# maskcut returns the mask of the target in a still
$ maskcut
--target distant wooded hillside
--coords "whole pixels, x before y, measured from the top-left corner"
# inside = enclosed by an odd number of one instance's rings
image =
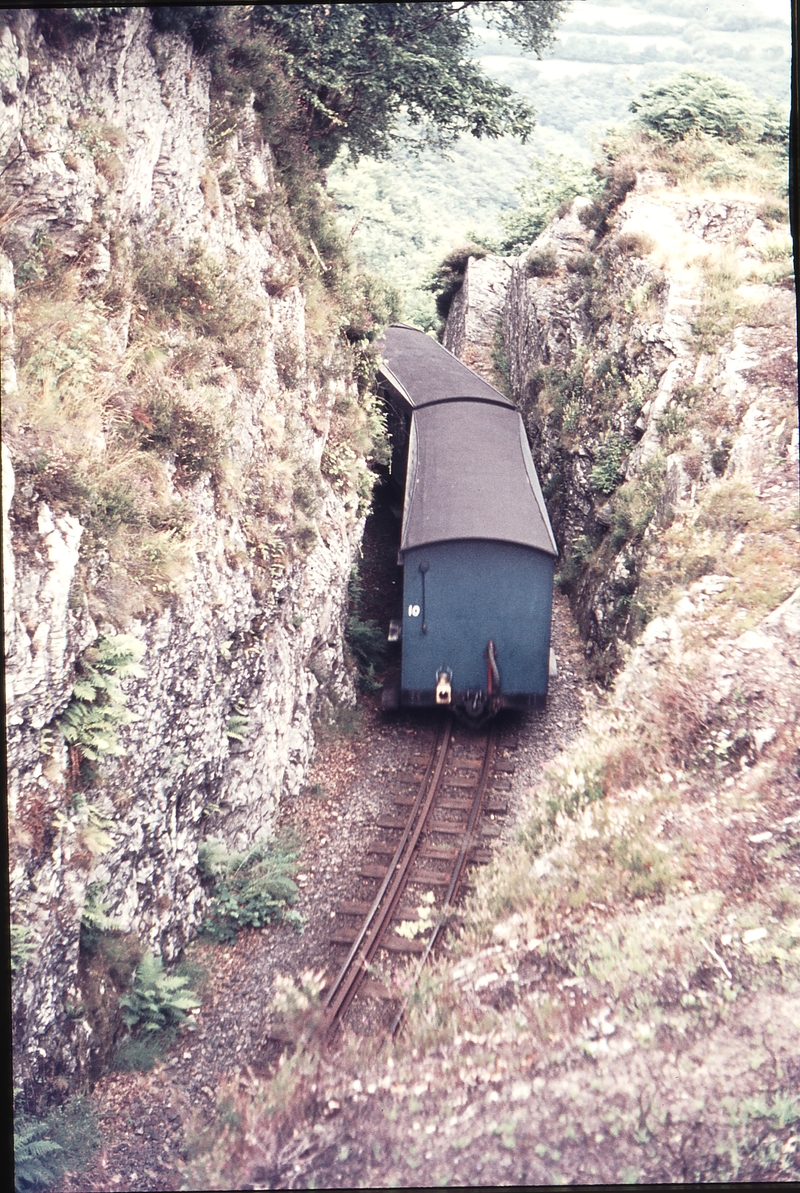
[[[538,112],[538,128],[527,145],[509,136],[490,142],[463,137],[445,160],[431,151],[417,159],[399,150],[387,161],[364,160],[354,169],[341,159],[328,172],[329,185],[339,203],[342,226],[349,230],[358,222],[353,241],[368,265],[395,283],[405,296],[405,317],[426,327],[435,325],[434,297],[419,287],[447,250],[474,234],[491,240],[500,237],[499,217],[519,204],[516,188],[527,171],[533,154],[559,153],[590,163],[607,128],[630,119],[629,104],[646,85],[685,69],[702,70],[747,85],[758,97],[788,105],[791,49],[789,0],[772,4],[755,0],[674,3],[670,0],[574,1],[559,28],[555,50],[543,60],[521,55],[518,47],[492,30],[481,30],[478,57],[486,72],[532,101]]]

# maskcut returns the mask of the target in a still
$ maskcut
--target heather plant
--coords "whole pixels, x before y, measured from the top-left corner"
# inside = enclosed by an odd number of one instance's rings
[[[554,275],[558,268],[558,261],[552,245],[546,245],[537,249],[530,249],[525,258],[524,266],[527,277],[546,277]]]

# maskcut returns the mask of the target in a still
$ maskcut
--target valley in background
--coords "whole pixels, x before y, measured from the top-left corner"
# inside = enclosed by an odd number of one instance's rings
[[[328,173],[328,185],[338,204],[340,227],[353,235],[354,246],[365,264],[392,282],[402,295],[405,320],[430,330],[439,329],[433,293],[424,287],[441,258],[456,246],[475,239],[493,246],[502,236],[501,218],[519,205],[518,186],[536,155],[548,159],[560,154],[583,165],[588,176],[607,130],[630,119],[629,104],[646,86],[683,70],[703,71],[745,85],[761,99],[788,105],[791,51],[789,2],[711,0],[708,4],[605,0],[587,3],[576,0],[560,25],[554,51],[541,60],[520,54],[519,47],[490,29],[481,29],[477,57],[488,74],[524,95],[538,110],[538,126],[527,145],[510,136],[493,141],[462,137],[447,158],[427,149],[418,156],[397,150],[385,161],[362,159],[355,167],[342,155]]]

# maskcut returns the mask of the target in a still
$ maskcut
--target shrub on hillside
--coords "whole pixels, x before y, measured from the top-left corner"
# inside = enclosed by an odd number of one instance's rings
[[[520,198],[520,204],[516,209],[502,216],[501,220],[505,236],[500,247],[506,252],[516,252],[536,239],[555,215],[565,215],[572,201],[579,196],[595,196],[599,189],[599,180],[585,164],[562,155],[551,154],[546,157],[537,156],[532,159],[529,173],[516,188]]]
[[[648,89],[629,105],[643,126],[673,143],[692,133],[704,133],[732,143],[753,141],[785,143],[788,139],[788,123],[773,103],[765,105],[747,88],[733,82],[704,72],[686,71]]]
[[[436,309],[441,319],[446,319],[455,296],[462,287],[470,256],[480,260],[487,255],[487,247],[473,242],[468,242],[452,249],[433,272],[424,288],[433,292],[436,296]]]

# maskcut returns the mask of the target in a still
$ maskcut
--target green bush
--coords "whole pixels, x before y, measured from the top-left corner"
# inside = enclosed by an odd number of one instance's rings
[[[656,848],[642,845],[637,846],[621,836],[613,845],[613,855],[625,874],[625,884],[628,894],[634,899],[643,899],[655,896],[662,897],[674,876],[663,854]]]
[[[53,239],[41,228],[36,231],[26,247],[25,255],[15,260],[14,278],[17,289],[22,290],[27,286],[36,285],[46,279],[58,262],[58,256]]]
[[[389,323],[396,322],[401,318],[402,302],[399,291],[384,278],[365,270],[358,269],[341,289],[341,298],[344,308],[343,318],[346,322],[344,329],[348,340],[353,343],[366,340],[371,343]]]
[[[579,221],[589,229],[601,235],[608,231],[610,215],[624,202],[626,196],[636,186],[636,170],[629,160],[613,160],[608,156],[606,161],[595,170],[597,177],[602,180],[602,189],[596,187],[594,192],[597,196],[589,205],[582,207],[578,214]]]
[[[703,133],[731,143],[747,141],[784,142],[788,141],[788,120],[772,105],[765,105],[746,87],[704,72],[686,71],[648,89],[630,104],[630,110],[636,114],[641,124],[670,142],[676,142],[693,133]]]
[[[183,1027],[191,1025],[189,1014],[200,1006],[201,998],[190,986],[195,974],[202,973],[197,967],[181,965],[180,969],[190,971],[164,974],[162,959],[146,952],[140,959],[133,978],[132,989],[118,999],[123,1021],[131,1033],[119,1043],[114,1060],[116,1069],[127,1071],[148,1071],[175,1041],[177,1034]],[[128,955],[122,960],[130,960],[131,942],[118,942]],[[103,947],[110,960],[113,955],[106,940]]]
[[[552,776],[549,785],[549,793],[542,811],[529,818],[519,831],[518,838],[532,856],[538,856],[556,836],[563,816],[575,820],[588,805],[604,798],[603,778],[598,767],[593,765],[580,770],[576,769]]]
[[[298,930],[302,930],[303,920],[299,913],[290,909],[300,895],[294,879],[300,850],[296,842],[289,834],[268,841],[264,839],[258,841],[247,851],[229,853],[219,841],[212,839],[201,843],[198,855],[198,866],[203,877],[211,881],[210,913],[203,925],[204,931],[214,939],[228,941],[235,939],[236,933],[244,927],[263,927],[269,923],[289,922]]]
[[[774,231],[776,224],[784,224],[788,222],[789,216],[786,205],[774,199],[770,199],[762,202],[758,207],[756,213],[757,218],[764,224],[768,231]]]

